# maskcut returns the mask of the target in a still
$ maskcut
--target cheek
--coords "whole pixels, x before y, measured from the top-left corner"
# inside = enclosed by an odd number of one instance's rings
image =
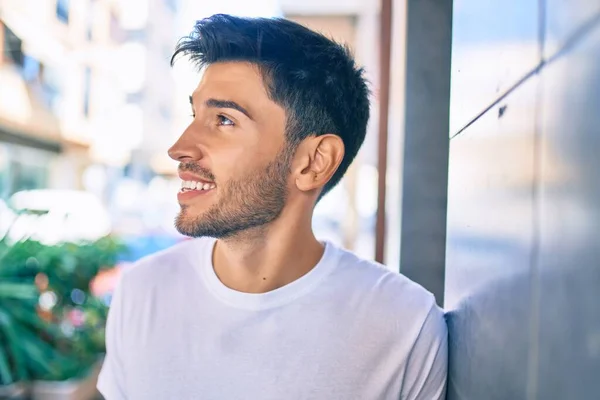
[[[263,169],[269,162],[273,161],[276,155],[255,146],[244,147],[227,148],[212,157],[213,172],[218,180],[225,181],[233,179],[239,179],[255,171]]]

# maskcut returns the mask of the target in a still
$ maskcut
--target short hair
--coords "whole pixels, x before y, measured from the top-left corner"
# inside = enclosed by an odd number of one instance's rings
[[[331,133],[341,137],[345,147],[345,154],[337,170],[328,183],[324,186],[321,197],[337,185],[356,156],[365,138],[369,116],[369,91],[363,68],[358,67],[349,48],[299,24],[282,18],[244,18],[221,14],[197,21],[191,34],[180,39],[171,60],[172,66],[178,55],[186,55],[200,69],[217,62],[248,62],[258,66],[270,99],[284,108],[286,115],[286,141],[294,150],[304,138]]]

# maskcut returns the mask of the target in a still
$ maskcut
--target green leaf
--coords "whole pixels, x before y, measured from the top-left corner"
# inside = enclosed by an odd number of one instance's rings
[[[104,329],[107,313],[107,306],[90,294],[90,282],[101,270],[115,266],[119,254],[127,249],[114,238],[108,237],[92,243],[67,243],[51,246],[29,239],[16,242],[0,240],[0,344],[2,352],[0,356],[0,379],[14,381],[37,379],[64,380],[85,374],[96,360],[104,345]],[[52,311],[53,320],[62,320],[72,308],[81,310],[86,316],[85,324],[77,328],[72,336],[67,336],[56,322],[48,322],[41,318],[36,309],[40,293],[34,280],[40,272],[46,276],[48,283],[47,290],[54,291],[58,300]],[[85,295],[83,304],[73,304],[72,291],[76,288],[83,291]]]
[[[7,385],[13,383],[13,378],[10,370],[9,365],[8,355],[5,350],[1,340],[2,336],[0,334],[0,379],[3,385]]]
[[[19,346],[19,344],[22,340],[16,332],[15,332],[11,316],[1,309],[0,310],[0,327],[3,331],[7,342],[7,347],[11,353],[14,365],[14,369],[17,380],[27,380],[29,376],[27,369],[27,364],[23,353]]]
[[[52,367],[51,362],[59,360],[62,357],[51,345],[35,335],[28,329],[21,324],[14,324],[13,328],[17,333],[20,339],[18,345],[27,363],[28,368],[31,373],[33,379],[37,379],[40,376],[46,375],[52,372]]]
[[[21,302],[12,301],[6,303],[8,309],[10,309],[13,317],[23,324],[31,328],[37,332],[45,333],[53,339],[57,339],[62,336],[62,332],[56,324],[46,322],[40,318],[33,306],[24,304]]]
[[[8,298],[28,300],[35,299],[39,296],[39,292],[35,285],[30,283],[0,282],[0,298]]]

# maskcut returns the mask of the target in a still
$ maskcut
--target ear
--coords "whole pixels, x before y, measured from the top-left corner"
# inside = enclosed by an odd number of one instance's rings
[[[293,168],[296,187],[303,192],[307,192],[319,190],[330,180],[338,168],[344,156],[345,150],[344,144],[342,140],[339,136],[332,134],[327,134],[319,136],[306,138],[297,148]]]

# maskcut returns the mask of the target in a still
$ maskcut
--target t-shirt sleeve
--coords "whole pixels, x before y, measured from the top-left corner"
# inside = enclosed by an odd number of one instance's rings
[[[106,353],[100,374],[98,378],[97,388],[106,400],[127,400],[124,381],[125,379],[125,373],[122,360],[122,334],[123,294],[123,278],[119,283],[115,289],[110,306],[106,327]]]
[[[408,361],[403,383],[400,400],[445,400],[446,392],[447,368],[448,360],[448,339],[447,327],[442,310],[434,304],[430,310],[426,318],[411,352]]]

